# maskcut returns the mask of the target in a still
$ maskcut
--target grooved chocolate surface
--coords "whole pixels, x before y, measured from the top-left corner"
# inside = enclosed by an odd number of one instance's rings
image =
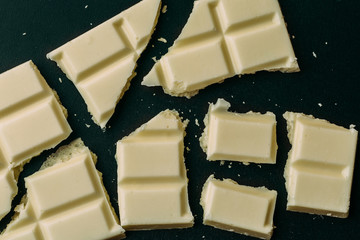
[[[202,209],[200,205],[201,188],[209,175],[215,173],[216,179],[231,178],[240,184],[254,186],[265,186],[278,192],[274,218],[275,229],[272,239],[359,239],[360,211],[360,175],[359,154],[356,155],[349,218],[340,219],[286,211],[287,196],[283,174],[288,152],[291,147],[286,136],[286,122],[281,116],[286,111],[303,112],[345,127],[354,124],[360,127],[360,73],[357,60],[359,55],[360,29],[358,18],[359,1],[351,0],[306,1],[290,0],[278,0],[286,22],[291,41],[301,70],[299,73],[284,74],[279,72],[261,72],[232,78],[219,85],[215,84],[206,88],[190,99],[172,97],[163,93],[162,88],[150,88],[140,85],[143,78],[150,70],[154,64],[152,57],[159,59],[178,36],[193,7],[193,0],[174,1],[163,0],[163,4],[168,6],[166,13],[160,15],[158,24],[147,49],[143,53],[138,62],[137,74],[132,81],[130,88],[116,107],[114,115],[107,124],[112,127],[103,131],[94,124],[83,100],[73,84],[54,63],[45,57],[48,52],[112,17],[136,3],[139,0],[107,1],[86,0],[73,2],[48,0],[26,1],[8,1],[0,0],[0,72],[3,72],[28,60],[32,59],[50,86],[57,91],[62,103],[70,111],[68,120],[74,132],[64,143],[69,143],[80,136],[86,145],[100,158],[97,167],[103,174],[104,184],[109,194],[113,207],[117,212],[117,165],[114,157],[116,150],[115,143],[161,111],[167,109],[175,109],[185,118],[190,120],[184,141],[185,147],[189,147],[190,151],[185,151],[185,160],[189,182],[189,201],[191,210],[195,218],[194,228],[174,230],[126,231],[127,239],[203,239],[240,239],[252,239],[248,237],[202,225]],[[276,165],[261,165],[251,164],[247,166],[236,163],[226,163],[222,166],[217,162],[209,162],[200,147],[198,139],[203,131],[203,119],[208,110],[208,102],[215,102],[220,96],[231,103],[230,111],[243,112],[251,111],[262,112],[270,111],[275,113],[277,118],[277,142],[279,146]],[[55,150],[45,152],[25,166],[19,180],[19,194],[13,202],[13,207],[17,205],[25,192],[23,178],[38,170],[45,158]],[[10,212],[0,223],[0,230],[4,229],[14,212]],[[165,38],[167,43],[157,41],[161,37]],[[194,123],[197,118],[200,126]]]

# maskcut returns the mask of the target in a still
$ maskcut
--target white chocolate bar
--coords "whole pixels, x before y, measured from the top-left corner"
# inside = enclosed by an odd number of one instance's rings
[[[147,86],[162,86],[165,93],[175,96],[185,96],[189,98],[194,95],[201,89],[211,84],[219,82],[234,75],[252,73],[263,70],[272,71],[293,72],[300,71],[298,66],[287,31],[280,7],[277,0],[200,0],[194,2],[194,8],[187,22],[180,35],[168,52],[154,66],[141,83]]]
[[[276,160],[277,145],[276,140],[276,119],[274,114],[270,112],[263,114],[251,112],[243,114],[228,112],[230,104],[223,99],[218,99],[216,104],[210,104],[208,113],[204,118],[205,128],[200,140],[200,144],[202,148],[207,155],[207,159],[211,161],[216,160],[230,160],[243,162],[266,163],[275,164]]]
[[[32,61],[28,61],[1,74],[0,75],[0,181],[0,219],[8,213],[11,207],[12,198],[16,195],[17,191],[16,181],[23,165],[39,154],[43,151],[54,147],[69,136],[72,131],[66,119],[67,114],[66,109],[61,106],[56,95],[50,88]]]
[[[160,8],[160,0],[142,0],[142,1],[80,36],[72,40],[48,54],[47,58],[56,61],[58,65],[67,76],[75,85],[84,99],[88,107],[88,111],[92,114],[94,121],[102,128],[104,128],[114,112],[116,105],[130,85],[130,81],[135,75],[136,62],[142,52],[148,43],[151,35],[157,22]]]
[[[358,132],[351,126],[349,130],[323,120],[299,113],[286,112],[283,116],[287,120],[288,128],[288,135],[292,148],[289,152],[284,174],[288,196],[287,210],[312,213],[344,218],[348,216],[350,201],[350,196]]]
[[[27,194],[20,205],[16,207],[17,214],[13,220],[7,227],[0,237],[1,240],[37,240],[48,239],[55,240],[74,239],[78,240],[99,239],[118,239],[124,237],[124,231],[118,222],[118,220],[108,200],[107,193],[102,183],[101,173],[95,169],[96,155],[95,157],[79,138],[69,145],[61,148],[46,161],[39,172],[37,172],[25,179],[25,183],[27,190]]]
[[[241,185],[239,185],[231,179],[217,180],[211,175],[207,180],[203,188],[200,204],[202,205],[204,212],[203,219],[203,223],[220,229],[231,231],[260,238],[269,239],[271,238],[273,230],[273,218],[275,207],[277,192],[273,190],[269,190],[264,187],[257,188]]]
[[[121,225],[127,230],[141,229],[178,228],[191,227],[194,220],[188,203],[187,184],[187,180],[183,154],[184,150],[183,138],[185,134],[186,123],[182,123],[180,117],[176,111],[165,110],[140,127],[134,132],[117,143],[117,149],[116,156],[118,164],[118,199]]]

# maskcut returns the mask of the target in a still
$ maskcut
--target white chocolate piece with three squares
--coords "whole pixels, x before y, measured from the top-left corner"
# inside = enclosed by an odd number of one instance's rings
[[[237,184],[236,182],[230,179],[216,180],[212,174],[207,180],[203,187],[200,203],[202,205],[204,213],[203,218],[203,223],[217,228],[265,239],[270,239],[273,231],[273,218],[275,207],[277,192],[273,190],[269,190],[264,187],[256,188]]]
[[[117,144],[116,158],[118,163],[118,198],[120,218],[121,225],[127,230],[165,229],[166,228],[183,228],[193,226],[194,219],[189,206],[187,188],[187,180],[183,154],[184,150],[184,145],[183,140],[185,133],[186,121],[184,124],[176,111],[165,110],[157,115],[128,136],[120,140]]]
[[[54,147],[69,136],[72,131],[66,119],[67,112],[59,102],[56,93],[49,87],[37,68],[31,60],[0,74],[0,181],[0,219],[8,213],[11,207],[12,198],[16,195],[17,191],[16,181],[23,165],[27,163],[32,158],[38,155],[43,151]]]
[[[277,0],[199,0],[194,2],[193,10],[180,35],[168,52],[158,60],[141,84],[148,86],[162,86],[165,93],[175,96],[185,96],[189,98],[194,95],[201,89],[235,75],[253,73],[263,70],[272,71],[295,72],[299,70],[282,14]]]
[[[286,187],[288,194],[287,210],[325,215],[344,218],[348,216],[350,201],[350,197],[358,133],[352,126],[348,129],[336,125],[323,120],[299,113],[286,112],[283,116],[287,121],[288,135],[292,148],[289,152],[284,174],[286,181]]]
[[[83,143],[79,138],[70,144],[61,148],[54,154],[48,158],[39,171],[24,179],[27,190],[27,194],[20,205],[16,207],[17,214],[7,227],[0,237],[1,240],[26,240],[37,240],[50,239],[55,240],[74,239],[78,240],[99,239],[118,239],[124,237],[124,232],[109,202],[107,193],[102,183],[101,173],[97,171],[95,165],[96,161],[96,157]]]
[[[249,112],[245,114],[241,114],[228,111],[230,104],[223,99],[218,99],[216,104],[210,104],[208,112],[204,119],[205,127],[204,131],[199,140],[202,148],[207,155],[207,159],[211,161],[218,160],[230,160],[244,162],[263,163],[276,164],[276,159],[277,146],[276,139],[276,119],[274,114],[270,112],[264,114]]]
[[[95,123],[104,128],[114,112],[116,105],[130,85],[130,81],[135,75],[136,62],[147,45],[157,22],[161,0],[142,0],[142,1],[117,15],[96,27],[47,54],[47,58],[56,61],[57,64],[67,76],[75,85],[84,99]]]

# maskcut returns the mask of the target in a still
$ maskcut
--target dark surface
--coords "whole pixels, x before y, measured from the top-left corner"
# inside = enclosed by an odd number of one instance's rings
[[[286,111],[296,111],[314,115],[345,127],[354,124],[360,127],[360,94],[358,58],[359,53],[360,31],[358,17],[359,1],[332,0],[320,1],[279,0],[290,34],[296,36],[291,40],[301,68],[301,73],[288,74],[263,72],[229,79],[223,83],[210,86],[191,99],[177,98],[164,94],[161,88],[149,88],[139,85],[143,77],[151,68],[153,64],[152,57],[164,54],[179,34],[192,9],[193,1],[162,0],[169,10],[160,16],[158,25],[149,46],[138,61],[137,75],[132,81],[131,87],[120,102],[105,132],[92,122],[83,100],[74,86],[56,65],[45,57],[47,53],[136,3],[130,0],[106,1],[89,0],[83,1],[64,1],[46,0],[24,1],[4,1],[0,0],[0,73],[28,60],[32,59],[51,87],[57,91],[63,104],[69,111],[69,122],[73,129],[73,134],[61,144],[66,144],[80,136],[99,159],[97,167],[103,174],[104,184],[110,196],[113,207],[117,210],[116,162],[114,158],[116,141],[127,135],[161,111],[167,108],[178,110],[183,117],[190,120],[184,144],[190,148],[189,152],[185,151],[186,165],[188,169],[190,206],[195,217],[194,228],[175,230],[138,231],[126,232],[127,239],[249,239],[252,238],[202,225],[202,209],[199,203],[202,185],[210,174],[215,173],[216,178],[231,178],[239,183],[254,186],[264,186],[279,191],[274,218],[275,229],[273,239],[360,239],[360,184],[359,153],[356,158],[349,218],[342,219],[285,211],[287,195],[284,184],[283,171],[290,147],[286,135],[286,124],[281,115]],[[232,104],[231,110],[239,112],[254,111],[273,111],[277,116],[277,140],[279,146],[276,165],[261,165],[251,164],[247,166],[233,162],[229,169],[229,161],[222,166],[217,162],[208,162],[198,143],[203,127],[202,121],[208,107],[208,102],[215,102],[218,97],[223,97]],[[13,206],[17,205],[25,192],[23,178],[38,170],[41,164],[48,155],[55,150],[46,151],[25,166],[19,181],[19,193],[13,202]],[[14,211],[0,222],[0,230],[4,229]],[[160,36],[168,40],[167,44],[157,41]],[[195,125],[195,119],[199,119],[200,127]],[[92,125],[88,129],[85,124]],[[317,58],[311,53],[316,52]],[[64,81],[59,82],[59,77]]]

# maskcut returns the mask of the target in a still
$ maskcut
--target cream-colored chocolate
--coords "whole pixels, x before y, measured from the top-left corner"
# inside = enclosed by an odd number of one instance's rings
[[[96,155],[95,157],[79,138],[69,145],[61,148],[44,163],[40,171],[24,179],[27,190],[27,194],[20,205],[14,210],[18,211],[13,220],[7,227],[0,237],[1,240],[48,239],[56,240],[73,239],[79,240],[98,239],[118,239],[124,237],[124,231],[120,225],[116,216],[109,202],[107,193],[102,183],[101,173],[97,171],[95,166],[96,160]]]
[[[117,103],[121,98],[124,93],[129,87],[130,81],[135,75],[136,62],[142,52],[148,43],[157,21],[160,7],[160,0],[142,0],[142,1],[112,18],[89,31],[47,54],[47,58],[54,60],[67,76],[75,85],[84,99],[89,111],[92,115],[94,120],[100,127],[104,128],[114,112]]]
[[[14,173],[9,167],[6,163],[0,163],[0,219],[1,219],[10,211],[11,207],[12,200],[15,196],[17,193],[17,189],[16,176],[14,176]]]
[[[272,71],[293,72],[300,71],[292,47],[281,11],[277,0],[200,0],[194,2],[194,8],[187,22],[180,35],[168,52],[154,66],[141,83],[147,86],[162,86],[165,92],[174,96],[183,96],[190,97],[196,94],[199,90],[211,84],[219,82],[234,75],[252,73],[263,70]]]
[[[277,192],[263,187],[256,188],[237,184],[236,182],[230,179],[218,180],[211,175],[207,180],[203,188],[200,203],[202,205],[204,213],[203,218],[203,223],[217,228],[229,231],[233,231],[238,233],[266,239],[270,239],[273,231],[273,218],[275,207]]]
[[[140,127],[134,132],[117,143],[117,149],[116,156],[118,164],[118,199],[121,225],[127,230],[143,229],[183,228],[192,226],[194,220],[188,203],[187,184],[187,180],[183,154],[184,150],[184,145],[183,140],[185,133],[186,121],[184,124],[176,111],[165,110]]]
[[[16,195],[17,191],[16,181],[23,165],[39,154],[43,151],[54,147],[60,142],[68,137],[72,130],[66,120],[66,110],[60,104],[56,95],[50,88],[32,61],[28,61],[1,74],[0,75],[0,181],[0,219],[8,213],[11,207],[12,198]]]
[[[348,217],[353,172],[358,132],[352,126],[348,129],[332,124],[325,120],[317,119],[312,116],[306,115],[299,113],[286,112],[283,116],[287,121],[288,135],[292,148],[289,152],[284,174],[288,196],[287,210],[312,213],[344,218]]]
[[[243,162],[266,163],[275,164],[276,160],[277,145],[276,140],[276,119],[274,114],[270,112],[264,114],[249,112],[245,114],[241,114],[228,111],[230,104],[223,99],[218,99],[216,104],[210,104],[208,112],[204,119],[205,127],[204,131],[200,139],[200,144],[202,148],[207,155],[207,159],[211,161],[216,160],[230,160]]]

